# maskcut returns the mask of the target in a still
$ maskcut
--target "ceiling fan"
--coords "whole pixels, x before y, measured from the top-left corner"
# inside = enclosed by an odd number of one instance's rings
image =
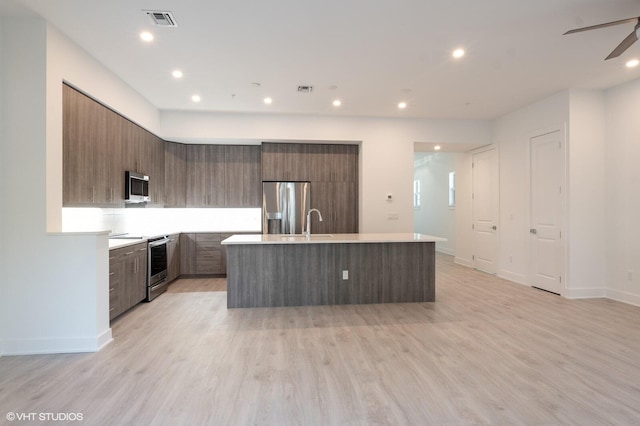
[[[640,31],[640,17],[633,17],[635,18],[630,18],[606,23],[590,26],[575,29],[565,32],[563,35],[573,34],[574,33],[597,29],[627,23],[635,23],[634,29],[604,60],[607,60],[618,57],[638,40],[638,34]]]

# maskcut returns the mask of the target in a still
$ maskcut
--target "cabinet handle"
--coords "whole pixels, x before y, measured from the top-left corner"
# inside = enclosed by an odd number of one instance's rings
[[[142,251],[140,252],[145,251],[148,249],[146,248],[140,248],[139,251]]]
[[[115,272],[110,272],[109,274],[110,276],[115,275]]]
[[[116,289],[112,287],[112,288],[109,289],[109,292],[112,292]]]
[[[110,312],[114,311],[115,308],[110,308],[109,311]]]
[[[134,253],[133,251],[129,252],[126,252],[125,255],[128,256]]]

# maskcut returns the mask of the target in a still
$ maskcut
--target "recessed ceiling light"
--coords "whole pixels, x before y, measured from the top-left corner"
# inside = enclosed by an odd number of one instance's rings
[[[154,37],[152,33],[146,31],[141,33],[140,32],[140,37],[143,41],[148,42],[149,42],[153,41]]]
[[[440,145],[436,145],[435,147],[434,145],[434,150],[438,151],[439,149],[440,151],[441,147]]]
[[[334,107],[338,107],[341,106],[341,101],[338,99],[337,99],[333,101],[333,105]]]
[[[626,62],[626,66],[629,68],[632,68],[638,66],[640,63],[640,61],[637,59],[633,59]]]
[[[200,96],[196,94],[197,95],[193,95],[191,98],[193,102],[199,102],[201,101],[201,97]]]
[[[180,70],[176,70],[172,71],[172,76],[177,79],[179,79],[183,77],[183,72]]]
[[[456,49],[452,52],[452,56],[457,59],[458,59],[464,56],[465,54],[465,53],[464,49],[460,48],[459,48],[457,49]]]
[[[401,109],[405,109],[407,107],[407,103],[405,102],[402,102],[398,103],[398,108]]]
[[[267,97],[265,98],[264,98],[263,102],[268,105],[271,104],[272,104],[273,100],[271,99],[273,98]]]

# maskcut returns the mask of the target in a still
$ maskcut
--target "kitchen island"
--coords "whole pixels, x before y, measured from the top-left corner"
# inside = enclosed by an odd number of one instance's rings
[[[435,302],[435,243],[446,239],[422,234],[404,233],[356,234],[313,234],[309,237],[301,235],[271,235],[267,234],[233,235],[222,242],[227,248],[227,308],[349,304],[427,302]]]

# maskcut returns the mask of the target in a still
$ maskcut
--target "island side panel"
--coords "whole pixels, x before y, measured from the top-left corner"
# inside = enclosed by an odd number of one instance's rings
[[[244,307],[265,307],[340,304],[430,302],[435,300],[435,243],[392,242],[382,243],[335,244],[330,243],[284,244],[252,244],[228,246],[227,306],[231,308]],[[347,280],[342,280],[342,273],[346,270],[349,275]]]
[[[348,270],[349,280],[341,280],[342,273],[336,284],[336,304],[398,303],[419,302],[430,302],[435,301],[435,243],[407,243],[398,243],[343,244],[338,251],[338,258],[337,262],[341,271]]]
[[[320,305],[335,304],[334,292],[336,268],[334,264],[335,260],[335,247],[331,244],[249,244],[245,245],[229,245],[227,263],[227,308]]]
[[[399,243],[397,244],[389,244],[385,255],[383,277],[382,303],[429,302],[435,301],[435,243]]]

